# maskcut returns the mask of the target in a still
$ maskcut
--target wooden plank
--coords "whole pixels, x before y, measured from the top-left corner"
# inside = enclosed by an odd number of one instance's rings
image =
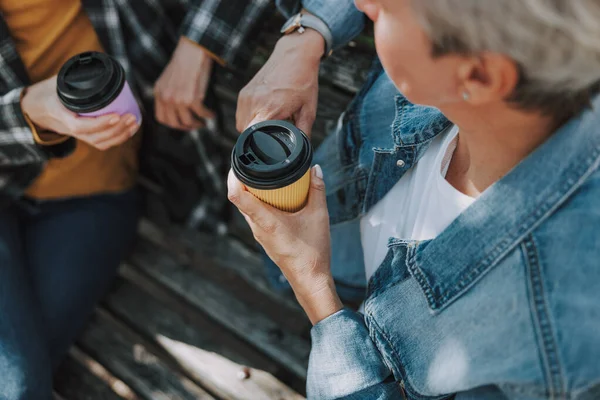
[[[239,293],[232,293],[228,288],[224,288],[214,283],[203,273],[187,264],[180,263],[150,243],[140,240],[135,252],[130,259],[131,263],[149,276],[165,285],[216,321],[259,349],[281,365],[305,380],[309,350],[309,342],[298,335],[282,329],[278,324],[264,315],[260,310],[250,306],[236,297]]]
[[[54,390],[53,395],[53,400],[66,400],[66,399],[56,392]]]
[[[130,387],[138,393],[141,398],[152,400],[164,400],[179,399],[183,400],[204,399],[213,399],[215,398],[182,374],[172,370],[155,354],[148,349],[144,340],[105,311],[98,309],[82,336],[78,341],[78,345],[92,357],[117,376]]]
[[[174,256],[177,261],[183,264],[190,265],[200,270],[214,282],[235,292],[237,296],[249,306],[262,312],[285,329],[298,334],[308,331],[310,327],[309,321],[295,299],[290,295],[285,296],[271,289],[266,279],[263,261],[254,248],[249,248],[239,241],[227,236],[217,236],[183,228],[175,227],[165,227],[160,229],[150,221],[143,219],[139,227],[140,236],[158,246]]]
[[[186,374],[220,398],[227,399],[298,399],[302,397],[273,376],[279,369],[273,362],[232,335],[198,312],[161,285],[138,273],[131,266],[123,265],[120,273],[130,281],[118,280],[103,304],[113,314],[158,346],[167,357],[160,356],[166,362],[171,360],[172,368],[182,368]],[[240,379],[239,375],[248,375],[246,379]]]
[[[70,350],[69,354],[57,371],[54,378],[55,398],[59,399],[78,400],[139,400],[138,396],[123,382],[114,376],[102,366],[86,354],[80,349],[74,346]]]
[[[68,400],[66,399],[59,394],[55,392],[54,391],[52,396],[53,400]]]

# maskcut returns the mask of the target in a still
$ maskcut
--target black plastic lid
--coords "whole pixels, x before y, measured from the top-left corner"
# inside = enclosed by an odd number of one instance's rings
[[[302,177],[311,166],[313,155],[312,147],[308,138],[302,131],[289,122],[274,120],[261,122],[246,129],[238,139],[232,153],[232,168],[239,180],[247,186],[257,189],[275,189],[290,185]]]
[[[113,58],[103,53],[97,52],[85,52],[71,58],[63,65],[58,75],[57,84],[57,90],[58,96],[65,107],[72,111],[80,113],[97,111],[109,105],[120,93],[125,83],[125,76],[123,67]]]

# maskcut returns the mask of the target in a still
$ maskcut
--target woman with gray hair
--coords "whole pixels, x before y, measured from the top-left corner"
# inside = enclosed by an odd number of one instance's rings
[[[317,153],[308,205],[298,213],[288,214],[269,207],[253,197],[232,174],[229,180],[230,200],[244,213],[258,241],[284,274],[314,326],[308,376],[309,399],[600,399],[600,126],[600,0],[356,0],[357,7],[374,21],[379,60],[366,84],[341,121],[335,135],[330,136]],[[332,32],[299,31],[281,39],[265,68],[270,78],[259,75],[242,93],[237,123],[243,125],[257,118],[304,116],[316,94],[312,81],[325,44],[335,47],[356,33],[357,12],[320,1],[304,0],[303,6],[327,25]],[[367,294],[360,313],[343,308],[334,284],[359,265],[369,280]],[[293,74],[295,85],[286,85],[283,75],[304,66],[306,78]],[[291,42],[303,56],[294,57]]]

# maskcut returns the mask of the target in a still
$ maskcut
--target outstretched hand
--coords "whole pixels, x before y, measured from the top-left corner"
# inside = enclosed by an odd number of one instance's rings
[[[64,107],[58,97],[56,90],[56,76],[39,82],[29,87],[22,98],[21,105],[22,111],[26,114],[36,127],[42,130],[73,137],[86,143],[100,150],[104,150],[118,145],[126,141],[138,131],[139,125],[134,115],[128,114],[121,116],[117,114],[111,114],[95,117],[82,117]]]
[[[296,126],[310,136],[312,128],[316,115],[318,95],[318,78],[319,66],[324,47],[324,40],[320,34],[312,30],[308,30],[302,34],[291,34],[283,37],[278,41],[270,58],[255,76],[242,90],[239,95],[236,116],[236,126],[238,131],[242,132],[249,126],[262,121],[275,119],[284,120],[292,120]]]
[[[214,118],[214,113],[204,106],[204,102],[210,79],[213,62],[211,58],[201,47],[185,37],[181,37],[169,63],[157,81],[154,88],[155,102],[155,114],[157,121],[172,128],[182,130],[191,130],[204,126],[205,120]]]

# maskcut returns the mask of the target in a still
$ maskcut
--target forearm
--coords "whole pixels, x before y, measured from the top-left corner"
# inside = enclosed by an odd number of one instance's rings
[[[249,35],[268,9],[269,2],[256,0],[192,0],[179,34],[197,43],[216,59],[223,64],[234,67],[239,67],[246,63],[252,54],[252,50],[248,44]]]
[[[305,284],[290,282],[298,300],[301,306],[304,310],[312,324],[315,325],[326,318],[343,309],[343,305],[336,291],[334,282],[331,276],[309,278]]]

